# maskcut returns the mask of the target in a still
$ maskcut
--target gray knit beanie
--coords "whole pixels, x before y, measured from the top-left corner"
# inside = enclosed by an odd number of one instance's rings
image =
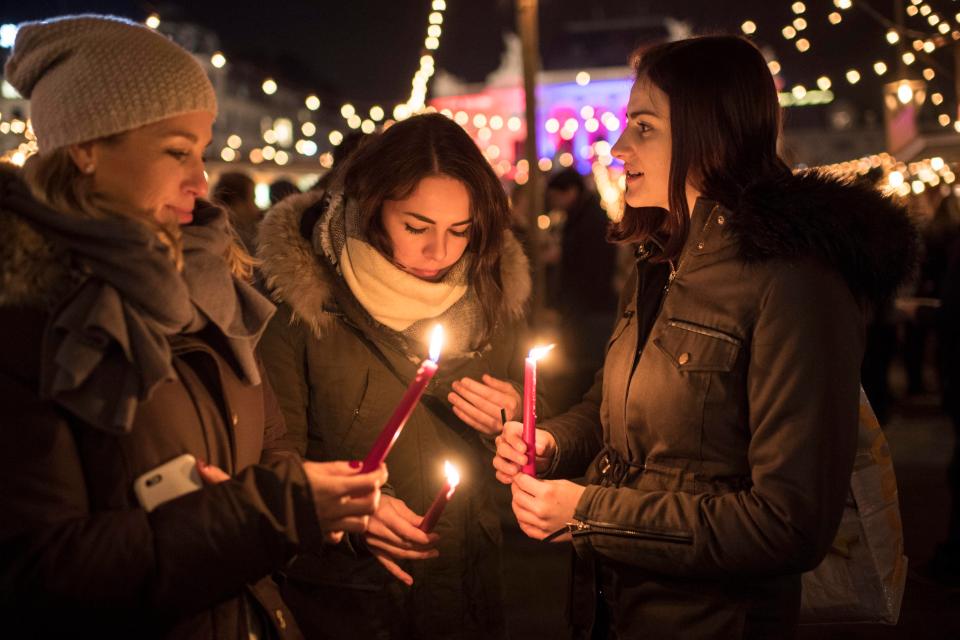
[[[32,125],[42,153],[64,146],[116,134],[181,114],[197,111],[217,112],[215,92],[203,68],[191,54],[160,33],[125,19],[110,16],[78,15],[22,24],[18,30],[13,51],[4,68],[5,79],[30,101]]]

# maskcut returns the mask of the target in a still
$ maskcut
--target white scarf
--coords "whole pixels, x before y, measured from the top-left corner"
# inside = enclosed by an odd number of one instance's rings
[[[468,287],[462,269],[437,282],[426,281],[400,269],[369,244],[357,238],[348,236],[339,257],[342,274],[351,291],[358,301],[375,320],[396,331],[403,332],[419,320],[437,317],[445,312],[466,294]]]

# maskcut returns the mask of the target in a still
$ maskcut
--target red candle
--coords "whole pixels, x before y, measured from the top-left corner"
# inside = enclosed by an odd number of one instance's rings
[[[385,425],[363,463],[362,474],[375,470],[384,461],[406,422],[418,403],[426,387],[436,372],[438,367],[437,362],[443,339],[443,331],[441,325],[436,325],[433,330],[430,343],[429,354],[429,359],[423,361],[416,375]]]
[[[536,347],[532,349],[525,360],[523,408],[523,440],[527,447],[527,461],[522,468],[522,472],[536,478],[535,459],[536,401],[536,383],[537,361],[546,355],[555,346],[551,345],[544,347]]]
[[[444,470],[446,478],[446,482],[439,492],[428,510],[424,516],[419,528],[426,533],[430,533],[435,526],[446,505],[453,495],[459,483],[460,479],[458,471],[449,461],[445,461],[444,466]]]

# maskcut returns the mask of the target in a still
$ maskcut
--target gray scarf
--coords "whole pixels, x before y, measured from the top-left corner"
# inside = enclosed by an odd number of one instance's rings
[[[156,234],[145,226],[119,218],[99,219],[81,218],[60,213],[36,202],[21,182],[4,184],[3,203],[54,243],[68,250],[85,279],[54,311],[44,335],[40,385],[41,394],[91,425],[116,433],[130,432],[139,403],[147,401],[161,383],[177,380],[168,339],[179,334],[195,332],[212,323],[226,339],[243,378],[252,386],[261,383],[254,348],[275,307],[249,285],[233,277],[224,256],[232,240],[225,211],[208,205],[196,208],[194,223],[183,227],[184,271],[179,274]]]

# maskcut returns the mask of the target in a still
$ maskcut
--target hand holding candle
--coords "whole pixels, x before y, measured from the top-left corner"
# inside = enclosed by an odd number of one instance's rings
[[[444,471],[446,478],[445,484],[437,495],[424,517],[419,527],[423,531],[427,533],[431,532],[435,526],[446,505],[452,497],[460,481],[459,471],[449,461],[445,461],[444,466]]]
[[[545,356],[555,345],[533,348],[525,360],[524,379],[523,414],[523,440],[527,447],[526,451],[527,461],[522,468],[522,472],[536,478],[535,459],[536,407],[537,361]]]
[[[384,427],[363,463],[362,473],[366,473],[377,468],[384,461],[408,419],[417,405],[428,384],[436,372],[438,367],[437,363],[443,340],[443,330],[441,325],[436,325],[431,335],[429,354],[429,359],[423,361],[415,377]]]

